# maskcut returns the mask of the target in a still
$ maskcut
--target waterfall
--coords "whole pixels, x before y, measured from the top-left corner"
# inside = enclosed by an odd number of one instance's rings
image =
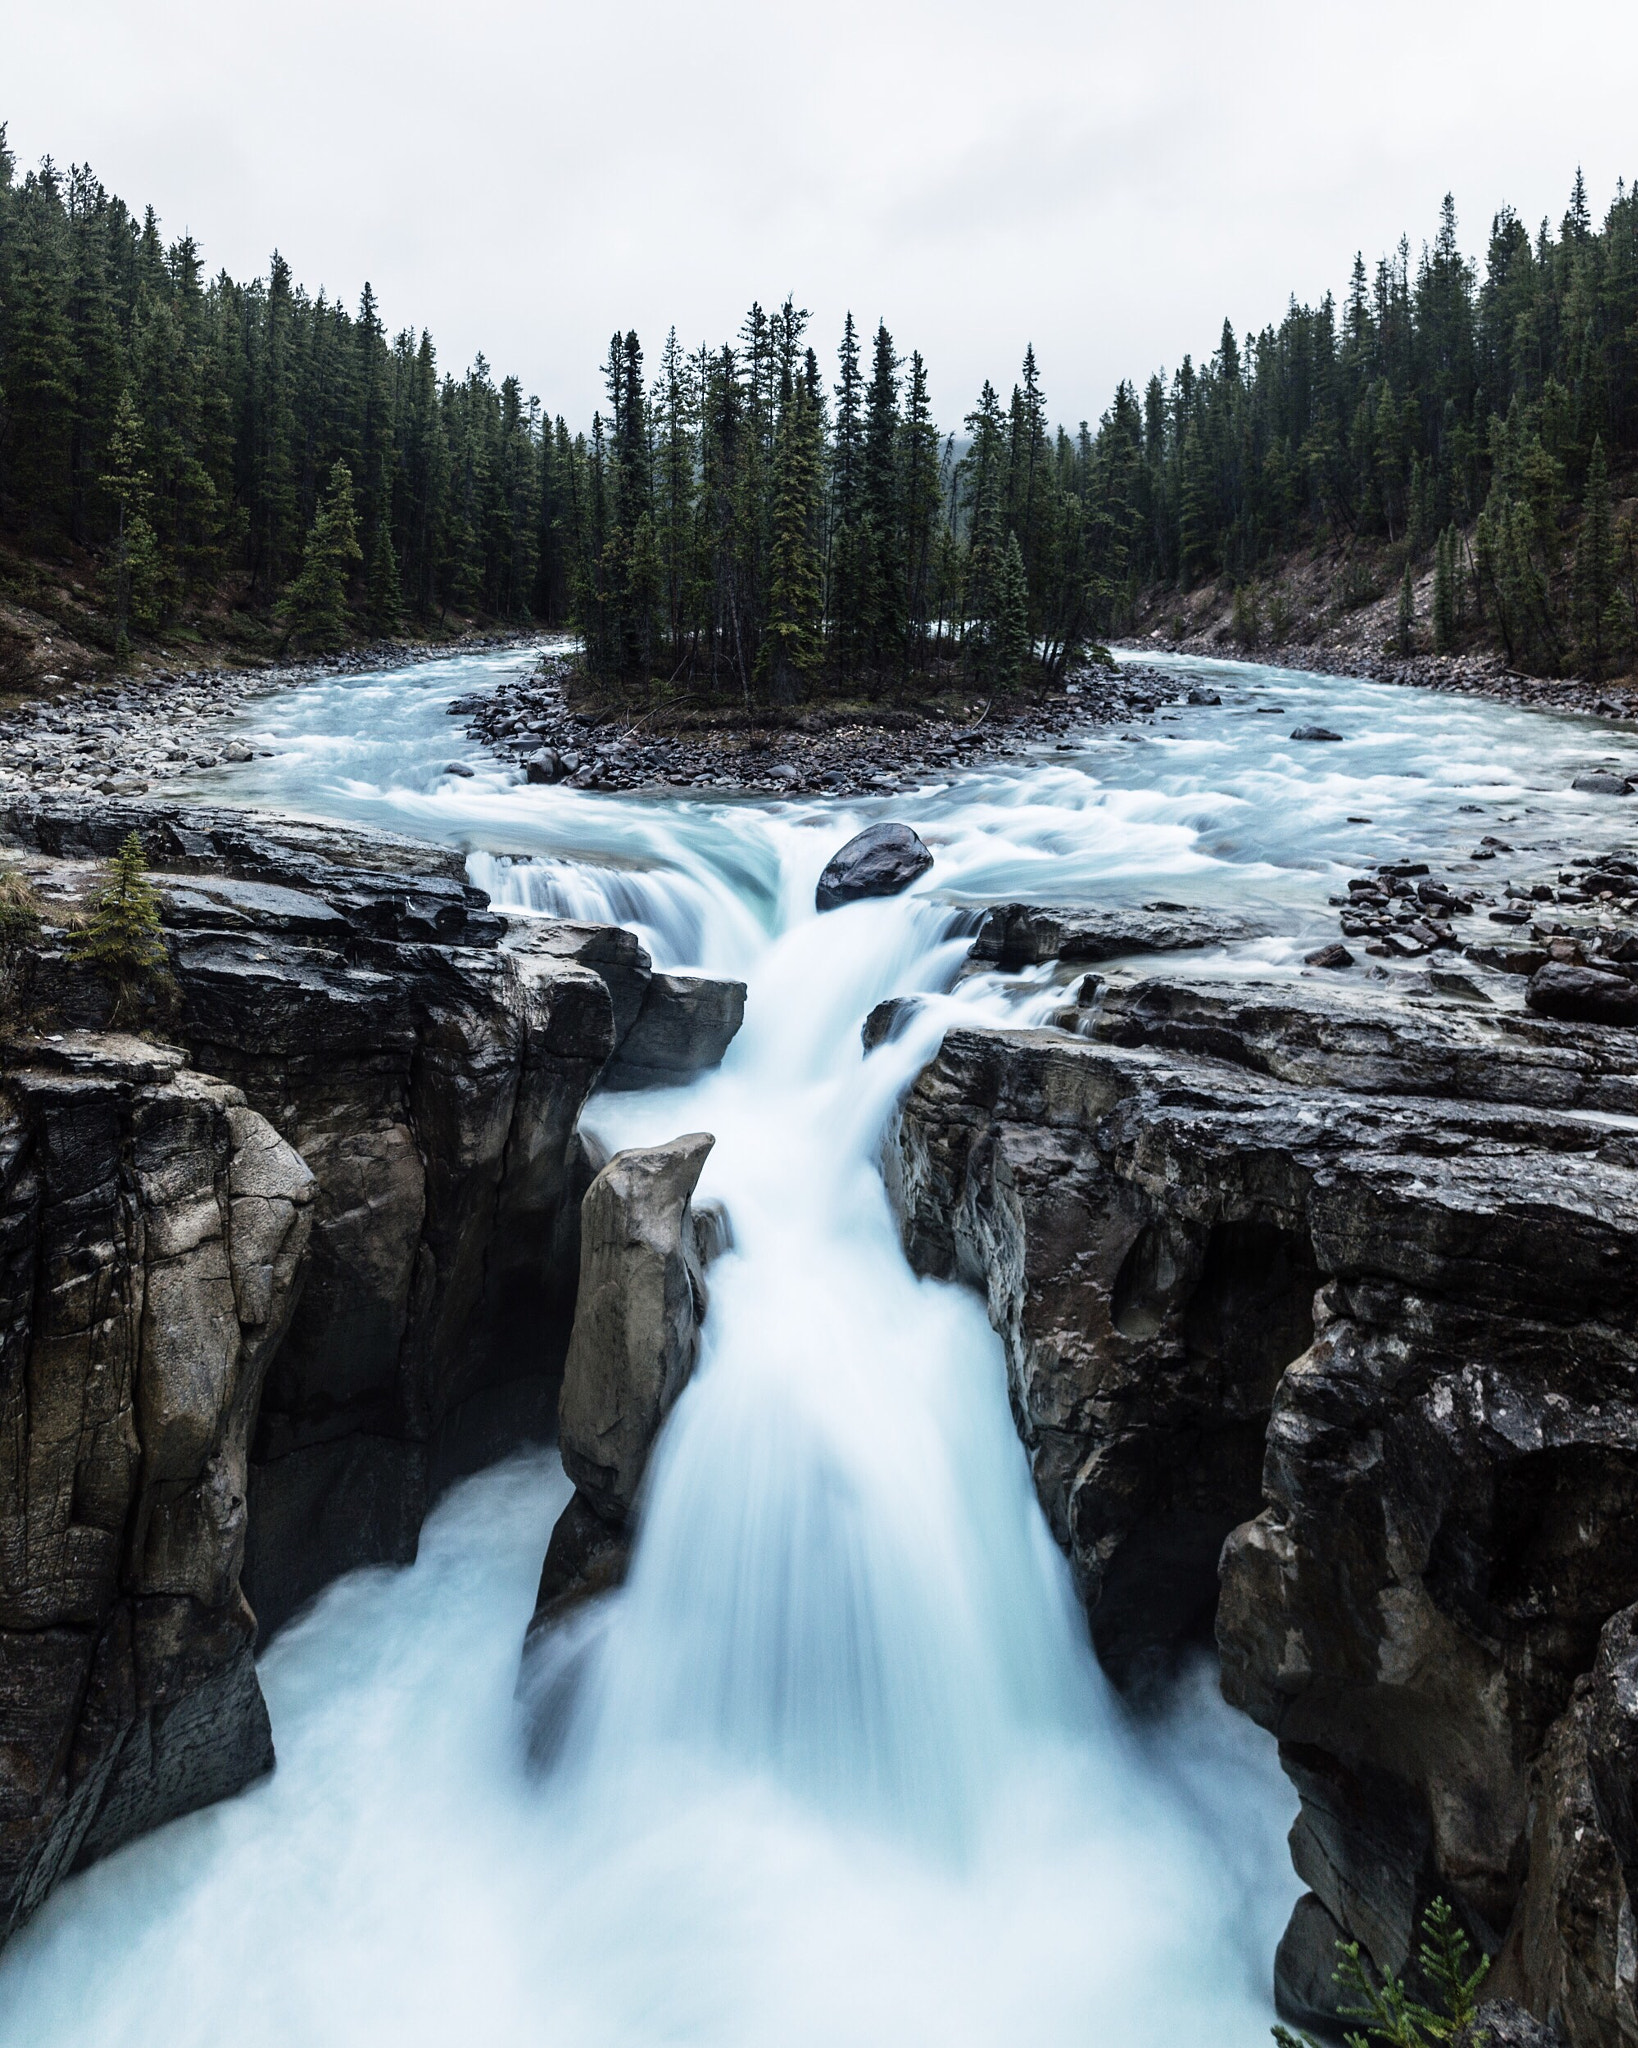
[[[361,1573],[332,1587],[261,1659],[280,1762],[270,1781],[134,1844],[62,1886],[0,1960],[3,2048],[462,2045],[740,2048],[986,2048],[1016,2039],[1075,2048],[1247,2048],[1268,2038],[1270,1952],[1296,1889],[1281,1839],[1293,1803],[1264,1736],[1226,1712],[1203,1670],[1157,1722],[1134,1723],[1104,1682],[1010,1419],[1001,1346],[973,1292],[915,1278],[903,1258],[878,1166],[897,1101],[950,1023],[1032,1024],[1060,999],[1047,969],[1013,981],[964,973],[963,904],[1172,898],[1264,908],[1273,935],[1249,949],[1191,957],[1190,972],[1287,974],[1335,918],[1324,902],[1354,860],[1472,845],[1474,805],[1517,838],[1578,801],[1542,792],[1585,735],[1489,705],[1251,670],[1212,672],[1231,701],[1064,755],[982,769],[894,804],[934,848],[936,866],[905,896],[816,916],[812,888],[826,857],[880,806],[627,799],[440,773],[452,742],[442,707],[482,666],[453,660],[395,679],[337,679],[255,706],[245,730],[276,751],[252,793],[284,808],[441,837],[468,849],[471,877],[516,913],[615,920],[635,929],[660,965],[743,977],[747,1020],[721,1069],[685,1089],[594,1097],[585,1121],[612,1146],[715,1132],[701,1191],[727,1203],[736,1247],[713,1266],[700,1363],[655,1447],[627,1586],[548,1641],[518,1690],[518,1656],[547,1534],[568,1490],[552,1456],[522,1456],[457,1488],[430,1519],[415,1567]],[[876,1000],[905,992],[926,998],[904,1035],[866,1056],[858,1027]],[[547,1687],[569,1702],[550,1767],[529,1761],[530,1706]],[[1348,741],[1295,760],[1288,727],[1321,710]],[[1230,686],[1285,704],[1290,718],[1261,718]]]

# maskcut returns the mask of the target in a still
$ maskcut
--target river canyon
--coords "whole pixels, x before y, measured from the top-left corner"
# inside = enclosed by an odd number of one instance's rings
[[[256,1706],[244,1697],[248,1633],[186,1650],[240,1718],[203,1796],[166,1799],[158,1766],[39,1879],[0,1962],[0,2042],[554,2043],[1253,2042],[1268,2038],[1276,1944],[1287,2012],[1319,2023],[1337,1934],[1400,1968],[1429,1897],[1454,1894],[1507,1992],[1587,2043],[1628,2039],[1633,1973],[1621,1797],[1634,1353],[1638,1044],[1629,1028],[1527,1008],[1525,986],[1620,941],[1613,885],[1553,951],[1543,876],[1625,873],[1630,729],[1358,681],[1182,658],[1160,665],[1155,709],[875,799],[623,792],[533,784],[448,716],[452,704],[523,686],[528,654],[494,651],[398,672],[321,679],[249,704],[232,724],[245,763],[104,805],[99,826],[39,799],[0,821],[45,884],[68,886],[128,823],[148,832],[180,985],[186,1067],[59,1034],[20,1082],[18,1126],[46,1160],[67,1084],[110,1089],[135,1136],[189,1104],[221,1190],[240,1411],[215,1420],[210,1471],[243,1474],[244,1514],[212,1538],[233,1569],[207,1587],[152,1544],[119,1584],[137,1634],[178,1599],[260,1620]],[[574,1311],[578,1204],[602,1157],[699,1131],[715,1138],[697,1185],[732,1235],[703,1273],[698,1354],[642,1473],[624,1582],[525,1641],[550,1533],[572,1497],[549,1437]],[[815,911],[820,870],[853,831],[887,817],[915,827],[933,861],[903,894]],[[656,1011],[694,977],[743,986],[743,1021],[703,1072],[667,1071]],[[1399,879],[1468,946],[1348,940],[1351,964],[1311,965],[1370,901],[1357,877]],[[141,1182],[148,1284],[182,1196]],[[193,1755],[139,1679],[146,1757]],[[187,1496],[144,1477],[142,1529]]]

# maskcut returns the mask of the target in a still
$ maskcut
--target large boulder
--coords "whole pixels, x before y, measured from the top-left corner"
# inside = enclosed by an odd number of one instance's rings
[[[622,1151],[598,1174],[582,1202],[580,1285],[559,1407],[559,1441],[565,1471],[601,1517],[619,1527],[631,1512],[653,1440],[693,1367],[705,1297],[690,1202],[714,1138],[695,1132],[661,1146]]]
[[[742,1024],[747,990],[743,982],[690,974],[653,972],[648,983],[640,1011],[602,1075],[602,1086],[625,1089],[680,1085],[719,1063]]]
[[[912,828],[899,823],[883,822],[864,829],[836,852],[824,868],[816,889],[816,907],[821,913],[867,897],[886,897],[902,892],[933,865],[933,855]]]
[[[560,1404],[559,1437],[563,1465],[577,1489],[552,1532],[530,1629],[532,1639],[570,1608],[622,1581],[629,1556],[632,1514],[656,1435],[693,1369],[706,1304],[703,1261],[732,1242],[726,1216],[717,1203],[693,1209],[692,1196],[714,1138],[695,1132],[662,1146],[619,1152],[596,1175],[582,1203],[580,1289]]]
[[[257,1620],[242,1592],[250,1442],[265,1374],[297,1302],[314,1210],[314,1176],[238,1089],[189,1070],[182,1053],[121,1036],[72,1033],[15,1044],[0,1058],[0,1941],[72,1866],[237,1788],[273,1765],[271,1733],[253,1662]]]
[[[1543,1016],[1565,1021],[1624,1026],[1638,1025],[1638,979],[1592,967],[1549,961],[1533,973],[1525,994],[1530,1009]]]
[[[970,953],[973,962],[1010,972],[1052,960],[1093,963],[1136,954],[1166,953],[1229,944],[1256,937],[1263,928],[1237,915],[1160,905],[1102,908],[1044,906],[1015,902],[995,905],[985,915]]]

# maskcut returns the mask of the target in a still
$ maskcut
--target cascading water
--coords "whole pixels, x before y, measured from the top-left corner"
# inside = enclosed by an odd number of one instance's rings
[[[714,1266],[702,1357],[652,1459],[628,1587],[546,1645],[524,1683],[525,1707],[574,1667],[552,1768],[531,1771],[513,1688],[544,1540],[567,1491],[554,1459],[524,1457],[464,1485],[434,1514],[413,1569],[361,1573],[331,1589],[261,1660],[281,1762],[271,1781],[131,1846],[63,1887],[0,1961],[0,2041],[40,2048],[241,2044],[794,2044],[1245,2043],[1266,2039],[1269,1952],[1295,1891],[1280,1837],[1291,1802],[1263,1741],[1200,1681],[1159,1724],[1135,1729],[1106,1690],[1011,1426],[999,1343],[970,1293],[914,1279],[900,1254],[877,1163],[894,1102],[952,1015],[1019,1024],[1046,1012],[1052,990],[955,976],[967,946],[949,899],[1169,894],[1263,906],[1278,936],[1194,969],[1288,973],[1323,921],[1336,861],[1474,839],[1462,802],[1522,833],[1554,831],[1587,808],[1558,795],[1588,729],[1384,690],[1279,676],[1281,702],[1320,701],[1361,735],[1308,767],[1248,704],[1150,730],[1141,749],[1098,736],[1074,762],[1052,755],[893,803],[934,844],[938,865],[908,897],[814,915],[818,868],[863,815],[823,806],[624,801],[518,787],[492,765],[452,787],[442,702],[474,680],[472,664],[294,692],[248,721],[282,748],[253,794],[291,808],[458,838],[480,883],[507,907],[630,923],[662,963],[743,975],[747,1020],[722,1069],[685,1090],[595,1098],[586,1120],[612,1145],[715,1132],[702,1191],[728,1203],[737,1247]],[[858,1025],[878,998],[914,990],[930,998],[903,1036],[865,1057]],[[384,702],[396,708],[390,741],[369,729]]]

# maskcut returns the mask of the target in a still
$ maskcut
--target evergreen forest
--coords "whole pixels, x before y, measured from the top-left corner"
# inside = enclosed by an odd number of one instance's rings
[[[574,428],[481,358],[456,376],[423,328],[389,332],[368,284],[355,309],[303,288],[277,253],[260,279],[207,276],[200,249],[132,211],[83,167],[18,170],[0,129],[0,598],[43,604],[62,586],[94,593],[95,636],[116,661],[159,634],[303,649],[447,629],[451,622],[576,628],[593,680],[764,704],[890,693],[943,676],[1002,690],[1062,677],[1096,640],[1121,634],[1145,590],[1254,586],[1283,557],[1320,545],[1433,574],[1432,645],[1495,644],[1533,673],[1608,674],[1634,661],[1638,600],[1634,530],[1621,502],[1638,460],[1638,192],[1620,187],[1599,225],[1578,172],[1562,221],[1532,230],[1503,207],[1478,265],[1462,255],[1451,199],[1414,262],[1407,240],[1370,270],[1356,257],[1347,290],[1240,337],[1226,320],[1211,354],[1117,389],[1097,423],[1055,424],[1032,348],[1007,392],[987,382],[959,422],[933,419],[924,357],[848,318],[834,354],[820,353],[804,310],[753,306],[733,339],[685,350],[673,331],[651,358],[634,331],[614,334],[605,366],[606,408]]]

